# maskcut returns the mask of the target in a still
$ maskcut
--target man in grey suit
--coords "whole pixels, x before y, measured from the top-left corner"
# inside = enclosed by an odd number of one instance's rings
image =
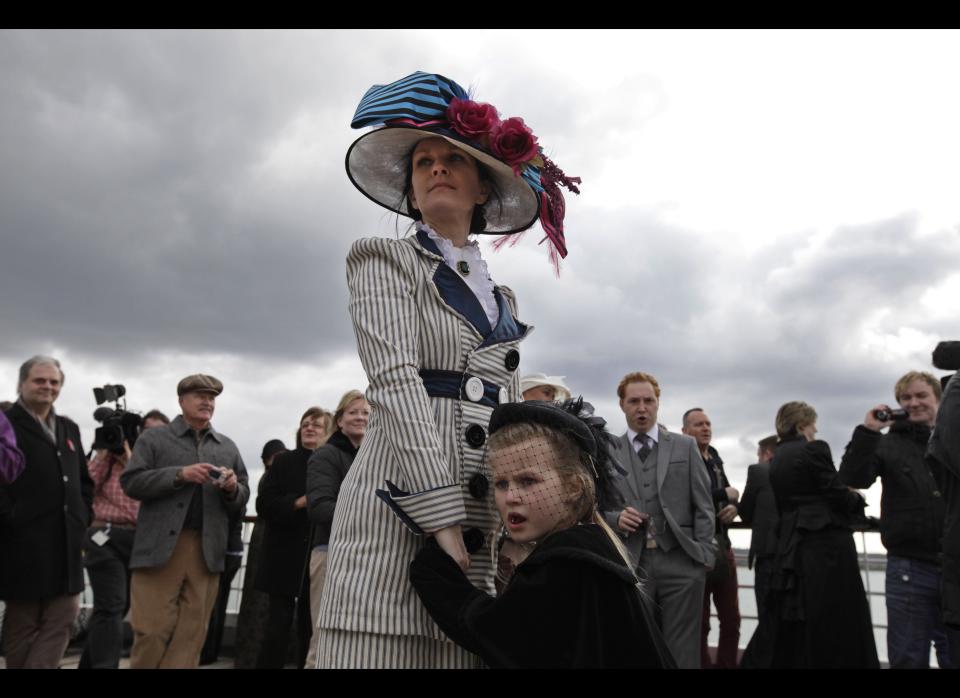
[[[198,664],[208,622],[218,591],[219,574],[224,570],[230,512],[242,512],[249,495],[246,469],[233,441],[211,428],[216,398],[224,387],[214,376],[195,374],[182,379],[177,387],[182,413],[170,425],[147,430],[139,437],[120,482],[127,495],[141,501],[131,559],[131,624],[134,631],[134,645],[131,652],[131,668],[195,668]]]
[[[657,423],[660,387],[653,375],[637,372],[626,375],[618,386],[618,394],[628,427],[614,456],[629,473],[616,482],[626,503],[624,510],[605,513],[606,521],[625,537],[626,546],[638,569],[644,588],[660,610],[662,632],[679,668],[699,668],[701,620],[706,571],[713,566],[716,554],[714,512],[708,475],[694,439],[684,435],[671,433]]]

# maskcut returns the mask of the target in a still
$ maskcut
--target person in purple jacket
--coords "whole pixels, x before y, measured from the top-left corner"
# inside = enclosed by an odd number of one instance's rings
[[[24,457],[17,445],[14,431],[4,412],[0,412],[0,484],[10,484],[23,472],[25,464]]]

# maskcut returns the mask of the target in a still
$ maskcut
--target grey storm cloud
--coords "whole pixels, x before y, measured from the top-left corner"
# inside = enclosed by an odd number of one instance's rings
[[[742,459],[755,450],[755,440],[772,432],[774,411],[784,402],[795,399],[811,402],[821,414],[821,434],[838,449],[869,407],[881,401],[892,401],[892,382],[907,369],[931,370],[928,352],[916,356],[911,364],[893,369],[866,350],[850,352],[849,346],[872,311],[886,309],[907,326],[915,325],[907,299],[917,300],[920,292],[956,273],[956,259],[960,258],[960,238],[954,230],[921,236],[913,214],[856,226],[839,227],[817,239],[805,230],[783,235],[775,244],[754,249],[733,248],[720,236],[669,225],[650,215],[625,209],[607,214],[597,212],[568,226],[572,252],[559,281],[539,273],[506,280],[517,292],[523,317],[538,327],[523,348],[522,370],[567,375],[568,385],[596,404],[615,431],[624,423],[616,403],[615,388],[623,374],[640,369],[657,375],[664,392],[660,416],[671,428],[680,429],[679,417],[688,407],[703,406],[712,414],[716,436],[738,436]]]
[[[97,353],[114,345],[120,332],[128,351],[175,349],[287,356],[343,352],[354,341],[347,321],[343,261],[352,238],[350,209],[337,203],[344,198],[363,208],[342,173],[342,146],[309,184],[271,181],[261,171],[267,147],[306,107],[321,124],[335,103],[333,122],[342,125],[355,101],[356,85],[337,85],[336,71],[317,72],[318,78],[303,80],[304,65],[296,68],[300,88],[315,87],[312,100],[290,88],[289,66],[270,51],[266,36],[226,33],[121,32],[5,33],[0,63],[3,96],[0,113],[0,149],[5,165],[0,170],[0,223],[4,244],[0,273],[8,290],[0,301],[5,323],[18,329],[4,339],[8,349],[24,353],[41,338],[67,343],[81,351]],[[342,40],[328,46],[332,55]]]
[[[355,355],[344,272],[346,251],[356,238],[404,229],[352,188],[343,171],[343,156],[355,134],[346,126],[364,89],[419,69],[439,71],[476,88],[476,98],[493,103],[507,116],[522,115],[569,174],[585,174],[583,197],[568,196],[569,257],[555,280],[533,230],[514,248],[486,253],[496,280],[517,291],[521,319],[537,327],[521,348],[521,371],[566,375],[570,386],[596,404],[616,432],[623,427],[614,390],[623,373],[642,369],[656,374],[664,388],[662,415],[677,430],[682,411],[697,404],[711,412],[718,437],[737,437],[740,462],[750,458],[754,439],[770,434],[775,408],[788,399],[808,399],[821,412],[821,432],[838,448],[869,406],[891,398],[892,384],[903,370],[929,367],[929,355],[911,355],[909,365],[896,366],[850,344],[879,310],[889,313],[881,329],[911,328],[935,335],[944,328],[911,310],[919,295],[956,273],[960,239],[957,229],[922,235],[913,212],[820,233],[779,230],[755,249],[735,247],[721,231],[697,230],[665,222],[641,196],[610,211],[591,204],[589,169],[612,167],[624,138],[636,138],[637,122],[653,123],[671,108],[669,88],[653,75],[635,74],[610,92],[617,114],[558,70],[551,73],[515,63],[508,34],[471,37],[471,47],[485,59],[435,65],[437,46],[400,32],[0,32],[0,358],[16,363],[49,343],[112,364],[135,364],[146,356],[195,354],[237,356],[276,370],[307,363],[322,367]],[[310,386],[302,386],[296,400],[314,401]]]

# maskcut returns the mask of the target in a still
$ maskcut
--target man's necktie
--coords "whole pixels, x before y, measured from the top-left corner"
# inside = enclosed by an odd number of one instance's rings
[[[641,460],[643,463],[649,455],[652,449],[650,442],[650,437],[646,434],[638,434],[634,439],[637,446],[637,453]]]

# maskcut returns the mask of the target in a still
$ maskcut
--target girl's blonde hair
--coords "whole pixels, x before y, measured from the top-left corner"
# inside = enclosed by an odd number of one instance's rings
[[[493,433],[488,440],[489,455],[491,459],[498,450],[539,438],[546,441],[553,454],[552,464],[565,488],[565,493],[573,496],[568,502],[574,522],[598,524],[612,542],[629,569],[633,569],[626,550],[619,538],[609,527],[597,510],[596,486],[593,474],[596,470],[592,457],[571,438],[559,430],[534,422],[515,422],[504,426]],[[500,536],[495,536],[491,547],[492,551],[496,540]]]

